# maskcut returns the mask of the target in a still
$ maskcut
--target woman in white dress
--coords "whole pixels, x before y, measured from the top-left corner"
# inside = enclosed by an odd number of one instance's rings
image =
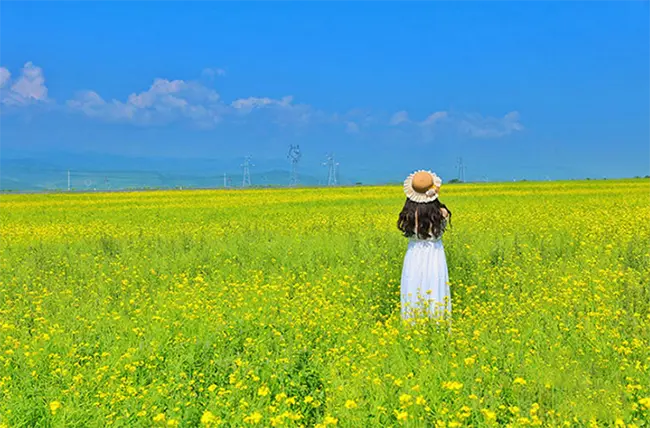
[[[398,220],[398,227],[409,240],[404,260],[401,281],[401,313],[403,319],[411,319],[423,315],[438,319],[448,319],[451,314],[451,299],[446,259],[443,244],[441,239],[447,225],[451,219],[451,212],[438,198],[442,181],[435,173],[420,170],[413,173],[404,181],[404,191],[407,198]]]

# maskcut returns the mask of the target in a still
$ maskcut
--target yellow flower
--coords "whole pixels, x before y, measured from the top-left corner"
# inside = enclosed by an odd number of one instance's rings
[[[284,415],[279,415],[275,417],[271,417],[270,420],[271,426],[275,427],[280,425],[283,423]]]
[[[262,396],[266,396],[270,393],[270,389],[267,386],[263,385],[258,390],[258,395]]]
[[[253,412],[251,415],[247,416],[244,418],[244,422],[248,423],[255,424],[260,422],[262,418],[262,415],[258,412]]]
[[[397,420],[405,420],[408,418],[408,414],[406,411],[402,411],[394,410],[395,415]]]
[[[410,403],[412,399],[412,396],[408,394],[402,394],[399,398],[400,404],[402,405],[406,405]]]
[[[179,423],[178,420],[174,419],[170,419],[167,423],[167,426],[173,427],[177,427]]]
[[[647,410],[650,410],[650,397],[646,397],[638,400],[639,404]]]
[[[496,419],[496,414],[494,411],[487,409],[482,409],[481,412],[484,416],[485,418],[488,422],[497,420]]]
[[[57,401],[54,401],[49,404],[49,407],[52,414],[55,414],[62,406],[61,402]]]
[[[203,414],[200,421],[203,425],[207,425],[207,426],[218,423],[221,420],[215,416],[212,412],[206,410]]]
[[[463,384],[459,382],[455,381],[451,381],[447,382],[443,382],[442,386],[444,387],[442,388],[449,390],[456,391],[460,390],[463,386]]]
[[[345,407],[348,409],[352,409],[357,407],[357,403],[353,400],[347,400],[345,403]]]
[[[337,425],[338,423],[338,419],[331,416],[326,416],[323,421],[324,425]]]
[[[451,249],[469,253],[473,262],[467,275],[452,275],[453,286],[463,297],[463,320],[454,324],[449,353],[429,346],[429,326],[422,321],[405,330],[395,317],[358,324],[339,316],[341,307],[353,305],[370,287],[398,293],[399,280],[385,275],[399,254],[360,250],[357,243],[399,239],[393,214],[382,208],[400,193],[399,186],[307,190],[214,190],[73,195],[0,195],[0,245],[8,246],[6,266],[19,266],[23,258],[43,269],[13,269],[0,280],[0,288],[18,297],[2,303],[5,318],[30,322],[0,321],[0,366],[13,367],[18,361],[36,389],[50,391],[41,407],[52,420],[65,416],[68,425],[82,425],[67,396],[84,408],[109,409],[100,418],[108,428],[136,423],[148,428],[184,427],[183,407],[188,406],[200,428],[296,426],[331,428],[335,406],[350,414],[368,410],[396,425],[463,426],[589,426],[591,417],[601,426],[636,428],[650,412],[650,393],[645,386],[649,362],[641,326],[650,325],[650,318],[639,293],[625,293],[647,268],[650,206],[647,200],[648,179],[605,182],[514,183],[448,186],[466,233],[448,235]],[[300,382],[290,376],[291,359],[277,347],[263,345],[266,330],[279,343],[288,340],[301,349],[313,338],[316,361],[339,361],[322,374],[324,387],[315,397],[295,393]],[[29,417],[29,407],[20,402],[21,387],[11,370],[0,377],[0,391],[16,399],[11,414],[0,414],[0,428]],[[375,386],[378,394],[394,389],[392,406],[374,396],[368,400],[341,385],[350,377]],[[402,343],[422,364],[418,373],[385,369],[384,362],[396,359]],[[601,370],[594,377],[556,387],[548,373],[585,371],[585,360]],[[174,256],[180,250],[196,251],[203,241],[223,272],[215,272],[206,258],[191,266]],[[206,355],[204,368],[168,364],[169,351],[190,358],[198,345]],[[547,393],[558,388],[556,400],[511,400],[511,390],[524,391],[528,385]],[[289,245],[296,221],[312,232],[304,250]],[[236,361],[224,368],[229,343],[242,335],[243,349]],[[425,400],[426,379],[436,379],[444,395]],[[204,330],[182,329],[188,325],[215,325],[220,337],[211,341]],[[584,411],[598,396],[606,421]],[[485,206],[500,228],[486,228],[478,207]],[[98,273],[90,282],[91,300],[84,291],[83,269]],[[256,411],[262,415],[258,424],[243,423],[244,418]],[[141,382],[139,372],[160,371],[150,382]],[[599,373],[615,373],[622,381],[608,384]],[[483,287],[463,278],[483,272]],[[67,308],[63,317],[52,317],[52,304]],[[66,337],[81,334],[85,338],[67,347]],[[371,313],[383,313],[381,302],[373,299]],[[214,372],[223,372],[225,386],[215,384]],[[590,346],[566,339],[579,334]],[[259,316],[268,311],[265,301],[275,308],[271,317]],[[254,328],[237,329],[235,318]],[[624,308],[618,305],[623,294],[631,301]],[[611,199],[606,205],[599,202],[604,191]],[[544,349],[549,365],[543,364],[539,351]],[[308,216],[301,216],[305,201],[310,208]],[[356,424],[337,414],[342,425]],[[505,311],[493,301],[502,302],[513,310]],[[296,311],[315,315],[297,318]],[[339,202],[353,209],[341,212]],[[398,421],[394,409],[407,417]],[[50,378],[69,382],[48,384]],[[347,230],[357,231],[351,241]]]

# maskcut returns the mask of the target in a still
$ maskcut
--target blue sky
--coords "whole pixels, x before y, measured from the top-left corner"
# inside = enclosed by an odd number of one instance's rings
[[[266,2],[3,2],[0,11],[0,135],[3,152],[50,153],[54,151],[193,158],[239,158],[251,153],[257,161],[285,158],[288,144],[301,144],[304,169],[317,168],[329,151],[335,151],[343,172],[372,181],[395,180],[414,169],[430,168],[446,179],[454,178],[456,157],[463,156],[469,179],[616,177],[648,174],[650,169],[649,2],[292,2],[278,3]]]

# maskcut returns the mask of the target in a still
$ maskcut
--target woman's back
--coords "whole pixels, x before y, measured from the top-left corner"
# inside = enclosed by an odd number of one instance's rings
[[[420,236],[417,231],[417,224],[413,231],[413,235],[409,237],[409,241],[440,241],[445,231],[447,224],[447,218],[444,218],[442,222],[440,231],[438,235],[434,235],[432,228],[429,229],[429,237],[424,237]]]

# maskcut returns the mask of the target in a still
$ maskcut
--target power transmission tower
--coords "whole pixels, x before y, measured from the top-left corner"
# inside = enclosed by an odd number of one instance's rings
[[[68,170],[67,173],[67,186],[69,192],[71,190],[70,179],[70,170]]]
[[[251,156],[246,156],[245,159],[244,164],[241,165],[243,169],[243,172],[242,187],[246,187],[251,186],[250,169],[250,167],[254,167],[254,165],[250,163]]]
[[[336,170],[339,163],[335,162],[334,154],[326,154],[326,160],[323,165],[328,167],[328,181],[327,186],[333,186],[337,185],[337,177]]]
[[[457,165],[458,175],[458,181],[463,182],[465,182],[465,178],[466,166],[464,166],[462,157],[460,157],[459,156]]]
[[[228,187],[227,182],[227,175],[224,171],[223,178],[224,188],[227,188]]]
[[[290,145],[289,151],[287,157],[290,160],[291,164],[290,186],[294,186],[298,185],[298,179],[297,166],[299,161],[301,157],[301,153],[298,145]]]

